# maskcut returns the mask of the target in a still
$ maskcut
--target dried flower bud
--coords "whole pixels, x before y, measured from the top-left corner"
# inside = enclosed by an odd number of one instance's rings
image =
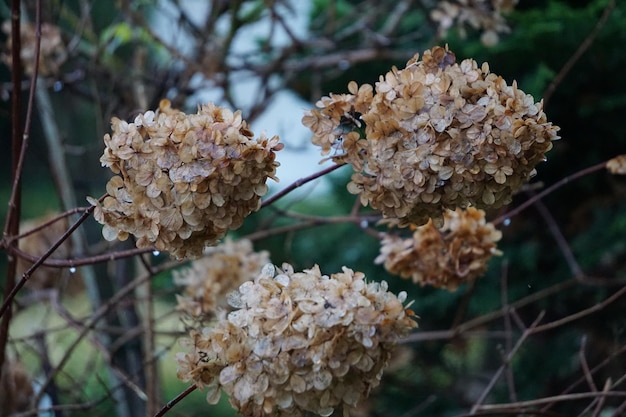
[[[192,381],[200,387],[208,387],[207,401],[215,403],[219,398],[221,389],[227,393],[233,406],[244,416],[303,416],[308,412],[328,417],[336,410],[354,407],[379,381],[398,339],[417,326],[412,313],[401,304],[406,298],[406,292],[396,296],[388,291],[387,283],[366,283],[364,275],[344,267],[342,272],[328,276],[322,274],[317,266],[298,273],[287,263],[279,270],[269,263],[254,281],[244,283],[229,299],[229,303],[238,309],[223,317],[211,328],[205,328],[202,333],[191,331],[191,338],[183,341],[191,352],[177,354],[178,377],[184,381]]]
[[[113,133],[104,137],[106,147],[100,162],[116,173],[107,184],[107,196],[101,204],[91,198],[90,202],[96,206],[95,219],[104,225],[103,234],[107,240],[125,240],[130,233],[137,238],[137,246],[141,248],[154,247],[161,251],[167,251],[179,258],[200,256],[204,247],[214,244],[228,231],[240,227],[246,217],[261,206],[261,198],[267,191],[266,181],[268,177],[277,180],[274,175],[279,164],[275,161],[275,152],[283,148],[277,137],[253,139],[253,135],[240,113],[210,104],[201,106],[197,114],[188,115],[172,108],[168,100],[162,100],[158,112],[149,111],[138,116],[132,124],[116,119],[112,120]]]
[[[508,12],[512,11],[518,0],[452,0],[450,1],[439,1],[436,8],[432,10],[430,15],[431,19],[439,24],[438,33],[439,37],[444,37],[449,29],[455,24],[462,38],[466,36],[466,28],[470,27],[475,30],[482,31],[481,40],[486,46],[491,46],[498,42],[498,34],[511,32],[502,14]]]
[[[607,170],[611,173],[621,175],[626,175],[626,154],[624,155],[620,155],[608,161],[606,165]]]
[[[558,128],[547,122],[541,103],[535,103],[531,96],[518,89],[515,81],[510,87],[500,76],[490,73],[487,63],[480,66],[470,58],[457,64],[453,53],[441,47],[425,51],[421,61],[417,54],[402,71],[394,68],[376,83],[375,95],[366,85],[358,88],[354,82],[349,84],[350,95],[332,95],[317,104],[322,109],[309,111],[302,120],[314,133],[313,142],[321,146],[324,154],[334,147],[344,151],[332,157],[337,161],[351,164],[355,172],[348,186],[348,192],[360,195],[361,202],[378,210],[393,223],[403,226],[411,224],[423,224],[432,217],[437,225],[441,225],[443,210],[469,207],[499,207],[510,202],[512,194],[535,174],[535,166],[542,161],[556,139]]]
[[[60,67],[67,59],[67,51],[61,35],[59,27],[46,23],[42,23],[41,27],[40,50],[38,69],[38,74],[42,76],[51,76],[58,75]],[[21,22],[20,32],[21,40],[21,50],[20,55],[25,74],[30,75],[33,73],[34,67],[35,47],[38,40],[35,34],[35,27],[32,23]],[[8,20],[2,24],[2,31],[9,36],[6,44],[7,50],[11,51],[11,22]],[[2,58],[5,63],[12,68],[12,58],[10,54],[4,54]]]
[[[218,308],[228,308],[226,296],[245,282],[252,280],[259,275],[263,266],[269,262],[269,255],[268,251],[254,252],[251,241],[246,239],[234,241],[227,238],[225,242],[215,247],[206,248],[203,258],[193,261],[191,267],[173,272],[174,283],[185,286],[183,296],[177,295],[178,309],[194,319],[201,323],[214,316]]]
[[[501,238],[502,234],[490,223],[486,223],[484,211],[470,207],[466,210],[447,211],[444,215],[444,225],[439,231],[431,220],[425,225],[416,228],[412,238],[406,239],[395,236],[387,235],[382,241],[381,252],[374,262],[384,263],[385,269],[404,278],[411,278],[416,283],[454,290],[461,284],[476,279],[487,270],[487,263],[494,254],[499,254],[495,245]]]

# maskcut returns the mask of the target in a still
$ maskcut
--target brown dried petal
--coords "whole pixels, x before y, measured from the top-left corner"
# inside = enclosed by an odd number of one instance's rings
[[[353,406],[379,383],[382,371],[387,364],[397,340],[418,325],[412,318],[413,313],[401,306],[407,295],[403,292],[397,297],[389,292],[386,283],[366,282],[364,275],[344,267],[342,272],[330,276],[322,275],[318,267],[296,273],[290,265],[284,264],[280,270],[268,263],[253,281],[245,282],[230,299],[239,309],[230,313],[227,318],[220,317],[215,325],[201,333],[192,330],[185,344],[192,349],[190,353],[177,355],[179,379],[195,382],[199,387],[219,385],[229,396],[231,404],[244,416],[303,416],[309,413],[324,415]],[[212,368],[195,359],[203,355],[211,358]],[[282,324],[280,333],[270,323],[278,317]]]
[[[239,113],[210,104],[202,106],[196,114],[187,114],[172,108],[169,101],[163,99],[157,112],[149,111],[136,117],[132,124],[113,117],[111,135],[105,135],[105,150],[100,162],[121,176],[114,176],[107,185],[108,198],[96,208],[96,220],[105,225],[102,233],[108,240],[125,238],[130,234],[136,235],[138,247],[155,247],[160,250],[168,251],[179,258],[200,256],[204,247],[214,244],[229,231],[240,226],[246,216],[260,207],[260,198],[268,191],[265,183],[268,177],[274,179],[278,164],[275,160],[275,152],[283,148],[277,137],[252,139],[252,133]]]

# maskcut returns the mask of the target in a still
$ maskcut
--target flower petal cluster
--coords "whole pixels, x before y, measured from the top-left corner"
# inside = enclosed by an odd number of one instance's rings
[[[252,280],[259,275],[263,266],[269,263],[269,251],[254,252],[252,243],[248,238],[235,241],[227,238],[224,242],[214,247],[205,248],[203,257],[192,262],[190,267],[172,272],[175,284],[184,286],[184,295],[177,295],[178,310],[201,322],[213,317],[219,308],[228,308],[226,298],[227,294],[235,290],[244,282]]]
[[[512,11],[517,3],[517,0],[452,0],[450,1],[439,1],[436,8],[432,10],[430,15],[431,19],[439,24],[439,36],[443,37],[452,26],[456,25],[462,37],[466,37],[466,27],[482,31],[481,40],[486,46],[492,46],[498,42],[498,34],[511,32],[502,14],[508,12]]]
[[[61,35],[61,31],[59,27],[48,23],[41,23],[41,35],[40,40],[36,37],[35,26],[31,23],[25,22],[21,22],[20,29],[21,47],[20,55],[25,74],[32,75],[34,71],[34,63],[36,42],[40,42],[40,51],[38,67],[38,73],[41,77],[58,75],[61,65],[66,61],[68,56],[66,47]],[[2,26],[2,31],[9,36],[6,43],[7,49],[10,52],[12,43],[11,36],[11,20],[6,20]],[[10,53],[3,55],[3,60],[10,68],[12,65],[12,58]]]
[[[90,198],[91,203],[96,205],[95,219],[104,225],[103,236],[108,240],[125,240],[130,233],[137,238],[137,246],[141,248],[154,247],[161,251],[167,251],[179,258],[200,256],[204,247],[214,244],[230,230],[240,227],[245,217],[260,208],[261,198],[267,191],[266,181],[268,177],[274,179],[278,164],[275,160],[275,152],[283,148],[277,137],[253,139],[253,134],[239,113],[211,104],[203,105],[195,115],[172,109],[169,100],[161,100],[159,111],[140,114],[131,124],[116,118],[112,120],[113,133],[104,137],[106,148],[100,160],[103,166],[109,167],[116,175],[111,178],[106,187],[108,195],[101,204]]]
[[[366,282],[363,274],[344,267],[342,272],[330,276],[322,275],[318,266],[296,273],[290,265],[283,263],[282,270],[268,264],[254,281],[246,282],[229,297],[230,304],[238,309],[219,320],[214,327],[191,332],[191,338],[183,340],[191,352],[177,354],[178,377],[184,381],[192,381],[200,387],[208,387],[207,401],[216,403],[222,389],[227,393],[233,406],[244,416],[305,416],[308,412],[328,417],[336,410],[353,408],[379,381],[398,339],[417,326],[412,312],[402,305],[407,293],[396,296],[388,291],[387,283]]]
[[[349,192],[360,195],[362,205],[369,205],[400,226],[425,223],[431,217],[441,226],[443,210],[471,206],[480,208],[499,207],[510,202],[512,194],[536,173],[535,166],[542,161],[557,136],[558,128],[547,121],[541,103],[535,103],[532,97],[518,88],[516,82],[509,86],[503,78],[490,72],[486,63],[479,67],[475,60],[467,59],[457,64],[454,54],[446,48],[436,47],[425,52],[421,60],[417,54],[402,71],[394,68],[376,83],[375,93],[369,85],[358,87],[353,81],[349,85],[350,94],[328,96],[317,103],[319,109],[308,111],[302,122],[314,132],[312,142],[322,147],[323,154],[328,154],[334,147],[340,150],[332,159],[351,164],[355,172],[348,186]]]
[[[606,167],[609,172],[613,174],[622,175],[626,175],[626,154],[620,155],[612,159],[607,162]]]
[[[461,284],[476,279],[487,270],[487,263],[494,254],[499,254],[495,244],[501,239],[502,233],[491,224],[485,221],[485,212],[471,207],[465,210],[447,211],[444,215],[444,226],[438,230],[430,220],[426,225],[417,227],[411,238],[406,239],[396,236],[388,235],[383,238],[379,255],[374,262],[384,264],[385,269],[404,278],[411,278],[416,283],[454,290]]]

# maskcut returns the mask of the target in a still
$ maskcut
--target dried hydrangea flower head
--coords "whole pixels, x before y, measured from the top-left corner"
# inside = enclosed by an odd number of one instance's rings
[[[488,46],[491,46],[497,43],[499,39],[498,34],[511,32],[502,14],[508,12],[512,11],[517,3],[517,0],[453,0],[451,1],[439,1],[436,8],[432,10],[430,16],[432,20],[438,23],[438,36],[444,37],[449,29],[454,25],[458,28],[459,32],[462,37],[466,37],[466,27],[471,27],[472,29],[482,31],[481,38],[482,43]]]
[[[260,208],[261,198],[267,191],[267,177],[274,179],[278,164],[275,160],[275,151],[282,149],[277,136],[268,139],[263,135],[255,140],[246,122],[242,120],[241,113],[210,104],[201,106],[196,114],[187,114],[171,108],[169,100],[161,100],[159,111],[140,114],[131,124],[116,118],[112,120],[113,134],[104,136],[105,150],[100,162],[115,173],[106,186],[108,195],[101,204],[90,198],[91,203],[96,205],[95,219],[104,225],[103,234],[107,240],[126,239],[130,233],[137,238],[137,246],[141,248],[154,247],[161,251],[167,251],[179,258],[200,256],[204,247],[214,244],[229,230],[238,228],[250,213]]]
[[[11,415],[16,414],[30,410],[35,396],[31,379],[20,362],[6,358],[0,370],[0,406],[0,410],[7,415]]]
[[[48,251],[51,246],[66,232],[69,227],[67,217],[50,223],[54,219],[58,217],[58,213],[50,213],[43,216],[20,223],[20,233],[28,233],[39,227],[39,230],[27,234],[18,241],[19,249],[32,256],[39,257]],[[75,293],[83,289],[83,283],[79,274],[70,274],[69,269],[41,266],[32,273],[27,286],[30,290],[38,290],[55,288],[60,289],[64,292]],[[72,247],[71,242],[68,238],[55,250],[52,256],[56,259],[70,259],[72,255]],[[17,273],[19,277],[32,266],[33,262],[20,257],[17,261]]]
[[[515,82],[510,86],[499,76],[490,72],[487,63],[480,66],[469,58],[457,64],[454,54],[446,48],[436,47],[425,52],[421,60],[417,54],[402,71],[394,68],[376,83],[374,95],[370,86],[358,86],[352,81],[348,87],[351,94],[330,96],[318,102],[318,109],[307,112],[302,122],[314,132],[313,142],[321,146],[325,155],[334,147],[340,150],[332,159],[351,164],[355,172],[348,186],[349,192],[360,195],[362,205],[371,205],[398,226],[421,225],[431,218],[441,226],[443,210],[474,206],[480,208],[499,207],[510,202],[512,194],[535,174],[535,166],[542,161],[557,136],[558,128],[547,122],[541,103],[535,103],[531,96],[518,89]]]
[[[626,154],[620,155],[608,161],[606,165],[607,170],[611,173],[621,175],[626,175]]]
[[[417,227],[411,238],[406,239],[396,236],[388,235],[383,238],[379,255],[374,262],[384,264],[385,269],[404,278],[411,278],[416,283],[454,290],[461,284],[479,278],[487,269],[487,263],[492,256],[499,253],[496,248],[496,243],[501,239],[502,233],[496,229],[493,224],[486,222],[484,211],[470,207],[465,210],[459,209],[447,211],[444,215],[444,226],[438,230],[430,220],[426,225]]]
[[[269,262],[269,251],[254,252],[252,243],[248,238],[235,241],[227,238],[224,242],[216,246],[205,249],[203,257],[192,262],[190,267],[173,272],[174,282],[178,285],[184,286],[184,295],[177,295],[178,305],[177,309],[201,324],[214,317],[219,308],[228,308],[226,298],[227,294],[235,290],[244,282],[252,280],[259,275],[263,266]]]
[[[48,23],[41,23],[40,53],[38,67],[38,74],[41,76],[51,76],[58,75],[61,66],[67,59],[68,55],[59,27]],[[35,47],[38,40],[35,33],[35,26],[27,22],[21,22],[20,30],[21,42],[21,50],[20,55],[25,74],[32,75],[34,68]],[[10,51],[12,43],[11,36],[11,20],[6,20],[2,26],[2,31],[9,36],[6,43],[7,50]],[[10,67],[12,67],[12,58],[10,53],[3,55],[3,61]]]
[[[379,381],[398,339],[417,326],[412,312],[402,305],[406,298],[406,292],[396,296],[388,291],[387,283],[366,282],[363,274],[344,267],[342,272],[330,276],[322,275],[318,266],[296,273],[290,265],[284,263],[281,271],[269,263],[254,281],[246,282],[229,297],[230,304],[237,309],[218,321],[214,327],[191,332],[191,338],[183,340],[191,352],[177,354],[178,377],[184,381],[191,381],[201,388],[208,387],[207,401],[216,403],[222,389],[227,393],[233,406],[244,416],[303,416],[309,413],[325,416],[354,407]]]

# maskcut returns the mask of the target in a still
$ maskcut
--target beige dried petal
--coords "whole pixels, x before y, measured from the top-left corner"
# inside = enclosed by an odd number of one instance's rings
[[[404,308],[399,298],[389,292],[386,283],[367,282],[364,275],[344,267],[342,272],[329,276],[323,275],[317,266],[297,273],[290,265],[284,263],[282,270],[269,265],[252,281],[241,284],[237,297],[231,297],[240,308],[225,317],[221,316],[211,328],[207,327],[202,335],[193,329],[186,345],[192,352],[177,355],[179,378],[192,381],[199,386],[218,384],[229,397],[232,405],[245,417],[260,416],[279,416],[329,415],[336,409],[346,409],[366,397],[370,389],[378,384],[383,370],[398,339],[417,326],[411,311]],[[284,329],[278,333],[268,324],[280,315],[285,322]],[[211,367],[194,359],[203,355],[210,358]],[[341,319],[357,316],[361,318],[359,322]]]
[[[103,233],[107,239],[124,239],[130,234],[135,236],[139,247],[152,247],[167,251],[179,258],[200,256],[206,246],[213,245],[230,230],[238,228],[246,216],[260,208],[260,199],[267,191],[266,182],[268,178],[274,179],[278,164],[275,160],[275,152],[283,148],[276,137],[268,138],[262,135],[256,140],[238,111],[234,112],[211,104],[203,105],[196,114],[187,114],[172,108],[170,101],[162,100],[158,111],[148,111],[136,117],[132,124],[113,117],[111,133],[104,136],[105,150],[100,162],[119,175],[112,178],[107,185],[108,198],[96,210],[96,220],[104,225]]]
[[[350,193],[359,195],[362,203],[380,211],[391,225],[424,224],[429,218],[440,221],[444,210],[460,207],[496,208],[509,203],[514,193],[535,174],[535,166],[544,159],[557,137],[558,128],[547,121],[541,105],[518,88],[515,82],[509,86],[501,77],[489,72],[488,64],[479,66],[474,60],[465,60],[457,64],[453,53],[446,48],[436,47],[410,60],[404,69],[393,68],[376,83],[374,94],[365,98],[367,102],[357,124],[348,120],[357,112],[355,105],[360,99],[361,89],[350,83],[348,96],[332,95],[321,100],[315,114],[318,120],[328,120],[335,129],[341,126],[341,131],[333,134],[312,127],[315,136],[312,141],[321,146],[323,155],[342,138],[341,153],[334,157],[338,162],[350,163],[355,172],[347,188]]]
[[[624,155],[620,155],[612,159],[607,162],[606,167],[609,172],[613,174],[626,175],[626,154]]]
[[[387,270],[404,278],[412,278],[414,282],[453,290],[463,283],[476,279],[486,271],[487,263],[492,256],[499,254],[496,245],[503,235],[490,223],[485,221],[485,212],[471,207],[465,210],[447,211],[444,215],[444,224],[438,229],[432,221],[423,226],[417,227],[411,238],[407,239],[389,235],[382,240],[380,255],[376,258],[375,263],[383,263]]]

